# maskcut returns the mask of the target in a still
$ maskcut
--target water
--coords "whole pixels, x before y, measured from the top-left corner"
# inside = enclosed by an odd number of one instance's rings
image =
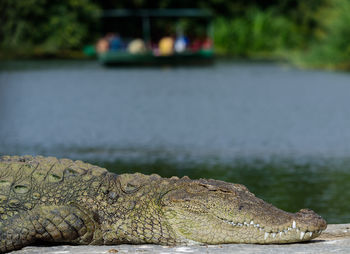
[[[166,176],[186,174],[193,178],[207,177],[245,184],[258,196],[290,212],[305,207],[314,209],[332,223],[350,222],[350,127],[350,75],[345,73],[334,73],[315,71],[305,71],[269,63],[220,62],[212,66],[202,67],[130,68],[106,69],[93,62],[56,62],[19,62],[1,63],[0,69],[0,154],[39,154],[87,160],[118,172],[132,172],[157,173]]]

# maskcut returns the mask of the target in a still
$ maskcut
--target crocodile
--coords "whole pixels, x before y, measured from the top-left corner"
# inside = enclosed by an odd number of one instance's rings
[[[243,185],[210,179],[192,180],[186,176],[181,178],[175,177],[163,178],[156,174],[144,175],[139,173],[118,175],[110,172],[103,168],[79,161],[38,156],[1,156],[0,161],[0,252],[4,253],[41,242],[100,245],[123,244],[121,243],[138,244],[147,243],[173,246],[178,245],[240,243],[274,244],[308,241],[320,235],[327,226],[326,221],[310,209],[303,209],[295,213],[285,212],[258,198]]]

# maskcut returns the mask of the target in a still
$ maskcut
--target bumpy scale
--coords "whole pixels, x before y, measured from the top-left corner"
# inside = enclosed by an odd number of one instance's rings
[[[0,253],[16,250],[39,241],[63,243],[86,244],[152,243],[166,245],[191,244],[250,243],[285,243],[307,241],[316,237],[326,228],[326,221],[311,210],[303,209],[294,214],[283,211],[254,196],[243,185],[214,180],[192,180],[187,177],[162,178],[158,175],[128,174],[116,175],[102,168],[78,161],[37,156],[5,156],[0,159]]]

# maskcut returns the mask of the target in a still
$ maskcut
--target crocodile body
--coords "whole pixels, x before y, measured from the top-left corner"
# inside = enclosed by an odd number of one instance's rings
[[[105,169],[84,162],[50,157],[14,156],[3,156],[0,160],[0,253],[11,251],[41,241],[80,244],[93,244],[150,243],[166,245],[189,244],[252,243],[285,243],[305,241],[315,238],[326,228],[326,223],[319,215],[308,209],[303,209],[294,214],[283,211],[254,196],[244,185],[227,183],[222,181],[201,179],[193,181],[187,177],[163,178],[157,175],[148,176],[139,173],[117,175],[109,172]]]

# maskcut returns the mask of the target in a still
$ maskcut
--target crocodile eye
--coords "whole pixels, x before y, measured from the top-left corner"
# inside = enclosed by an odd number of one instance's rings
[[[49,181],[52,182],[57,182],[61,180],[61,177],[55,174],[50,174],[49,177]]]
[[[210,184],[205,184],[201,183],[198,185],[202,186],[202,189],[205,189],[211,191],[217,191],[218,189],[218,187],[216,186],[214,186]]]
[[[186,191],[186,192],[194,194],[204,193],[208,191],[208,190],[205,186],[201,185],[191,185]]]
[[[23,185],[16,185],[14,188],[14,192],[19,194],[23,194],[28,192],[29,190],[29,188],[27,186]]]

